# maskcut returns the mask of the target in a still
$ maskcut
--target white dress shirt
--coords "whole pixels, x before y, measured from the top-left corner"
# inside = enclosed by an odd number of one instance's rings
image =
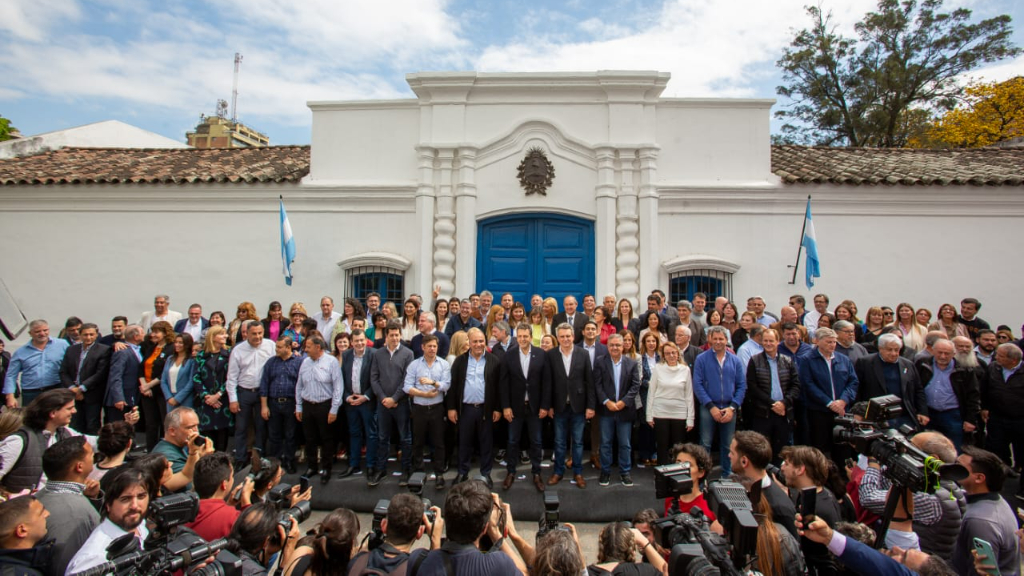
[[[275,356],[275,344],[268,339],[263,339],[259,347],[255,349],[247,340],[236,345],[230,352],[226,388],[230,402],[238,402],[237,389],[241,387],[248,390],[258,390],[262,368],[271,357]]]
[[[125,531],[108,519],[104,519],[93,531],[67,566],[66,574],[71,574],[83,571],[101,565],[107,561],[107,548],[115,539],[130,533]],[[143,522],[136,530],[136,536],[139,541],[140,550],[148,535],[148,530]]]

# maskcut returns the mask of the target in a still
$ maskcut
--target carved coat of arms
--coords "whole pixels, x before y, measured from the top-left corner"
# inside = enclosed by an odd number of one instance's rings
[[[551,186],[555,173],[554,166],[546,156],[543,150],[539,148],[531,148],[518,166],[518,180],[528,196],[537,193],[545,196],[547,188]]]

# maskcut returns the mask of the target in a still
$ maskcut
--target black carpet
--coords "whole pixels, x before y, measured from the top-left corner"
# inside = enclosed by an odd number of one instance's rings
[[[635,486],[627,487],[620,484],[618,470],[613,467],[610,486],[598,486],[599,470],[587,463],[584,467],[583,476],[587,483],[586,489],[578,489],[568,476],[555,486],[545,486],[547,492],[558,492],[560,505],[560,520],[567,522],[606,522],[631,519],[636,512],[645,508],[653,508],[661,514],[664,503],[655,499],[652,470],[648,469],[634,469],[631,474]],[[393,495],[408,489],[399,487],[400,475],[391,475],[375,488],[367,486],[365,474],[344,479],[337,478],[337,466],[334,476],[326,486],[320,486],[319,477],[311,479],[313,490],[312,507],[317,510],[332,510],[338,507],[345,507],[357,512],[371,513],[379,499],[390,499]],[[501,486],[506,471],[496,465],[492,473],[494,484],[493,491],[510,504],[515,519],[525,521],[539,521],[544,510],[544,496],[534,488],[529,465],[519,467],[516,481],[508,491],[503,491]],[[423,496],[442,509],[445,495],[455,478],[454,470],[446,474],[446,490],[436,491],[432,479],[425,483]],[[545,460],[542,475],[546,482],[551,473],[550,463]],[[298,475],[285,475],[284,482],[298,483]],[[398,468],[393,461],[389,470],[393,473]],[[470,474],[471,479],[479,471],[475,469]]]

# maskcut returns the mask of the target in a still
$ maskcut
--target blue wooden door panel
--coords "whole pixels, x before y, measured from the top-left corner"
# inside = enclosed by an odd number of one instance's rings
[[[478,224],[477,290],[489,289],[498,297],[504,292],[511,292],[517,301],[526,303],[534,293],[555,297],[560,304],[565,295],[571,294],[580,299],[583,293],[594,293],[593,222],[563,216],[541,215],[514,215],[489,219]]]

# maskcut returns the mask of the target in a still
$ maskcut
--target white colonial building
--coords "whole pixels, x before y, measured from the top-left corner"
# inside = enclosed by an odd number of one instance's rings
[[[970,295],[983,301],[982,318],[1018,327],[1024,317],[1017,295],[1023,277],[1014,240],[1024,221],[1024,151],[1017,149],[958,151],[830,149],[770,145],[771,100],[662,98],[669,74],[641,71],[542,74],[418,73],[407,76],[415,98],[384,101],[312,102],[312,146],[237,150],[65,150],[0,162],[0,239],[4,256],[0,275],[25,315],[60,322],[72,313],[104,325],[115,313],[137,318],[158,292],[172,295],[172,309],[184,311],[192,301],[231,312],[239,301],[251,300],[263,311],[270,300],[303,301],[314,310],[321,295],[358,296],[375,289],[396,300],[411,293],[465,296],[485,288],[518,296],[610,293],[640,301],[656,287],[679,299],[699,290],[729,296],[743,306],[747,296],[761,294],[774,312],[794,293],[827,292],[834,300],[855,299],[863,315],[869,305],[907,303],[932,309]],[[803,267],[790,285],[807,196],[812,195],[822,275],[812,291],[803,286]],[[281,280],[278,197],[283,195],[298,246],[292,287]]]

